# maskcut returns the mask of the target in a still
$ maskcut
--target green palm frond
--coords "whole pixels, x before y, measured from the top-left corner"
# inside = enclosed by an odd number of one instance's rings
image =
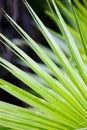
[[[17,23],[11,19],[7,13],[3,10],[3,14],[6,18],[16,30],[20,34],[24,40],[26,45],[32,48],[36,54],[42,61],[42,65],[35,61],[21,49],[15,44],[1,33],[0,32],[1,42],[4,44],[23,62],[23,64],[32,69],[35,74],[30,74],[25,72],[16,66],[4,59],[4,58],[0,57],[0,65],[20,80],[35,92],[37,95],[24,90],[0,78],[0,88],[6,91],[31,106],[31,108],[23,108],[7,103],[0,101],[0,125],[2,130],[60,130],[82,130],[87,128],[87,68],[86,61],[87,57],[86,52],[87,48],[86,41],[86,34],[87,28],[85,32],[84,30],[86,26],[86,20],[81,18],[86,17],[87,13],[83,14],[86,8],[78,1],[74,3],[78,6],[78,10],[69,0],[67,3],[69,5],[67,8],[59,1],[53,0],[49,4],[50,10],[51,8],[51,13],[48,13],[55,22],[60,29],[62,34],[58,34],[51,30],[46,27],[33,10],[29,4],[26,0],[23,1],[23,2],[33,18],[38,28],[41,32],[47,41],[50,49],[36,43]],[[69,19],[69,23],[66,23],[64,19],[61,14],[64,11],[65,16]],[[62,48],[60,41],[62,41],[64,45]],[[81,5],[82,12],[80,13],[80,7]],[[62,12],[59,11],[59,6],[61,10],[62,8]],[[67,11],[69,6],[69,8],[72,11]],[[86,7],[85,1],[83,1],[85,5]],[[82,51],[80,50],[82,46]],[[85,57],[85,60],[82,58]],[[69,60],[72,58],[72,61]],[[62,68],[61,70],[60,65]],[[83,27],[83,29],[80,28]]]

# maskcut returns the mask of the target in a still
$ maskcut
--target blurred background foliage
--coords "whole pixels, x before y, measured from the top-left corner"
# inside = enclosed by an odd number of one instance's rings
[[[45,40],[41,34],[35,26],[35,25],[31,17],[25,7],[22,1],[23,0],[0,0],[0,10],[3,9],[21,26],[34,40],[40,43],[42,43],[46,45],[46,41]],[[12,27],[8,21],[3,17],[1,13],[0,14],[0,31],[16,43],[28,54],[35,60],[38,62],[40,62],[39,58],[36,55],[33,51],[25,46],[21,41],[21,39],[18,33]],[[46,14],[45,16],[45,9],[47,8],[45,0],[28,0],[30,4],[35,11],[41,19],[46,25],[50,27],[55,28],[55,26],[52,21],[51,23],[50,20]],[[12,52],[5,46],[1,44],[0,45],[0,56],[3,57],[9,61],[20,67],[21,66]],[[11,82],[16,85],[24,89],[28,89],[27,86],[26,86],[9,73],[5,70],[1,68],[0,69],[0,77],[6,80]],[[15,98],[6,92],[0,89],[0,100],[1,100],[12,103],[13,104],[17,104],[17,105],[25,107],[27,105],[25,104],[19,100]],[[28,68],[23,65],[22,65],[21,69],[22,69],[28,72],[32,72]],[[30,89],[29,91],[31,91]]]

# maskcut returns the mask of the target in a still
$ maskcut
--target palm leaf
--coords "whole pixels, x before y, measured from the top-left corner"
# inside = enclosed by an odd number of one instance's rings
[[[9,129],[16,130],[76,130],[87,127],[87,70],[86,65],[83,60],[77,44],[75,39],[79,40],[80,45],[85,43],[81,41],[83,33],[80,27],[78,32],[73,28],[74,32],[78,35],[80,31],[80,41],[77,37],[73,37],[72,32],[65,22],[58,8],[57,4],[62,8],[64,7],[64,11],[65,9],[67,14],[77,23],[77,29],[79,26],[77,14],[81,18],[82,14],[79,15],[80,12],[76,10],[74,14],[71,12],[70,14],[68,11],[59,1],[59,3],[53,0],[52,1],[53,10],[49,2],[49,6],[58,24],[62,33],[62,39],[66,44],[69,51],[68,55],[73,57],[73,61],[76,66],[76,70],[73,64],[69,60],[64,49],[60,45],[58,40],[54,37],[54,33],[47,28],[39,18],[30,6],[28,2],[25,0],[23,2],[33,18],[37,26],[47,41],[51,49],[45,50],[44,46],[39,46],[17,23],[13,21],[5,11],[3,11],[3,14],[12,25],[18,32],[22,37],[27,45],[32,48],[42,61],[46,68],[44,70],[44,67],[35,61],[16,45],[10,40],[1,33],[0,32],[1,42],[4,44],[28,67],[32,69],[39,79],[33,77],[33,75],[27,73],[20,69],[16,66],[11,63],[0,57],[0,65],[20,80],[34,91],[39,95],[35,95],[20,88],[0,78],[0,88],[4,90],[26,103],[32,107],[30,108],[23,108],[7,103],[0,101],[0,125],[3,130]],[[86,21],[80,21],[81,25],[85,26]],[[63,72],[61,69],[56,63],[60,64],[64,70]],[[72,5],[70,2],[69,4],[72,10]],[[40,82],[40,78],[42,81],[44,82]],[[83,7],[81,7],[83,10],[84,11]],[[55,60],[52,58],[55,57]],[[84,41],[86,40],[84,37]],[[86,58],[87,56],[84,54]],[[86,41],[85,44],[86,47]]]

